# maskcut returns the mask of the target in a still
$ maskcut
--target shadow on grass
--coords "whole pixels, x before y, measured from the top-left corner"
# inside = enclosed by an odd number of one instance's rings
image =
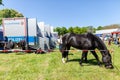
[[[86,60],[88,61],[86,62],[83,60],[84,61],[82,62],[87,64],[81,64],[84,66],[94,65],[98,65],[98,61],[97,63],[96,59],[88,59],[90,60]],[[68,60],[68,62],[79,62],[81,60],[79,59],[70,59],[72,60]],[[101,64],[102,64],[102,63],[101,62]]]
[[[19,53],[14,53],[17,55],[25,55],[27,53],[17,52]]]

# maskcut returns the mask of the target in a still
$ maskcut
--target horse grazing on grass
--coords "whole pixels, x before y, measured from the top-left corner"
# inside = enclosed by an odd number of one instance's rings
[[[62,44],[60,46],[60,50],[62,54],[62,61],[63,63],[67,62],[63,59],[67,58],[68,61],[68,54],[71,46],[75,48],[83,50],[82,52],[82,56],[80,62],[79,62],[81,66],[84,58],[86,62],[87,60],[87,54],[89,49],[92,54],[93,54],[97,61],[99,66],[101,65],[99,58],[95,51],[96,47],[99,51],[100,49],[100,51],[102,55],[102,60],[106,68],[112,69],[113,67],[111,59],[111,55],[110,55],[109,51],[104,43],[100,38],[95,35],[91,33],[82,34],[68,33],[64,35],[63,34],[62,40]]]

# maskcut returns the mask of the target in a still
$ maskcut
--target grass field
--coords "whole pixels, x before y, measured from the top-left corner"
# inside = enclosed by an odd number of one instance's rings
[[[0,56],[0,80],[120,80],[120,48],[119,48],[115,45],[111,45],[113,46],[108,46],[108,48],[113,50],[115,51],[111,53],[112,57],[113,65],[114,65],[114,69],[105,69],[105,67],[100,67],[98,66],[96,61],[94,57],[89,53],[88,58],[89,62],[87,63],[83,63],[84,66],[80,66],[78,61],[79,61],[81,56],[81,52],[75,51],[70,52],[69,58],[69,62],[65,64],[62,63],[61,58],[61,54],[59,51],[55,52],[48,53],[44,54],[24,53],[1,53]],[[98,51],[98,53],[101,60],[101,55]]]

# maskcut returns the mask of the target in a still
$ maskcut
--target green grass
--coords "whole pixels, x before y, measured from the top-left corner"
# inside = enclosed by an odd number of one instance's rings
[[[24,53],[8,53],[10,54],[2,53],[0,55],[0,80],[119,80],[120,78],[120,48],[119,48],[115,45],[114,45],[107,47],[111,50],[112,48],[114,51],[112,54],[111,52],[113,64],[115,68],[113,69],[105,69],[105,67],[100,67],[98,66],[96,61],[94,57],[89,52],[88,58],[89,62],[87,63],[83,63],[84,66],[81,67],[78,62],[81,56],[81,51],[72,51],[69,53],[74,55],[69,55],[69,62],[65,64],[62,63],[61,58],[61,54],[59,51],[55,52],[48,53],[44,54]],[[101,55],[98,51],[98,53],[100,57],[101,60]]]

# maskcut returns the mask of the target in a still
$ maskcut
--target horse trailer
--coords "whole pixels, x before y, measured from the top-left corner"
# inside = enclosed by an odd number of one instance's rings
[[[20,42],[21,40],[25,40],[27,44],[26,46],[27,50],[29,45],[30,46],[37,48],[40,48],[44,50],[49,49],[50,49],[50,32],[51,34],[50,27],[48,26],[44,26],[46,25],[41,26],[37,23],[37,19],[35,18],[4,18],[3,21],[3,34],[5,38],[6,42],[7,41],[11,40],[15,42]],[[47,48],[45,46],[46,44]]]

